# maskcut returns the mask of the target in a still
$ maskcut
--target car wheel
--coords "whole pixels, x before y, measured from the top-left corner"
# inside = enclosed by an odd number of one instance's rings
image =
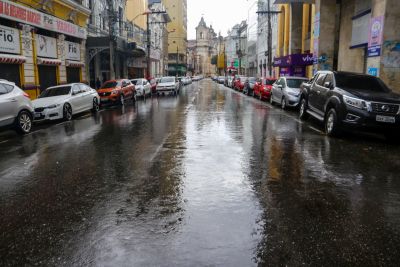
[[[63,112],[63,118],[65,121],[69,121],[72,120],[72,106],[71,108],[70,104],[66,103],[65,105],[64,103]]]
[[[325,117],[325,131],[328,136],[339,136],[341,132],[338,120],[338,118],[336,110],[333,108],[331,108]]]
[[[281,105],[281,107],[284,111],[286,108],[286,102],[285,98],[282,98]]]
[[[303,120],[307,119],[308,115],[307,110],[307,100],[304,98],[303,98],[300,103],[299,118]]]
[[[124,105],[125,101],[124,96],[123,94],[120,94],[119,104],[122,105]]]
[[[93,105],[92,112],[97,113],[99,111],[100,107],[98,101],[98,100],[99,99],[95,98],[93,100]]]
[[[16,119],[16,131],[21,134],[27,134],[31,131],[32,125],[32,116],[28,111],[22,110],[18,115]]]

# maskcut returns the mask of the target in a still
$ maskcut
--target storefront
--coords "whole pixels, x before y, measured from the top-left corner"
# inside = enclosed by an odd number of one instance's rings
[[[14,83],[21,87],[21,69],[22,65],[26,60],[25,56],[21,56],[20,30],[16,28],[8,27],[0,24],[0,78],[6,80],[16,82]]]
[[[274,58],[274,67],[280,68],[279,69],[279,76],[287,76],[306,77],[306,67],[314,64],[314,58],[312,54],[292,54],[292,55],[281,57]]]
[[[41,91],[51,86],[62,84],[72,81],[77,82],[85,82],[81,77],[86,77],[84,65],[81,54],[85,54],[85,49],[86,29],[74,23],[59,18],[40,11],[32,3],[32,8],[15,2],[0,0],[0,78],[14,82],[27,92],[33,99],[37,97]],[[54,14],[67,14],[73,10],[73,6],[61,5],[57,5],[57,12]],[[90,12],[88,9],[86,14],[80,13],[82,19],[75,19],[74,22],[83,24]]]

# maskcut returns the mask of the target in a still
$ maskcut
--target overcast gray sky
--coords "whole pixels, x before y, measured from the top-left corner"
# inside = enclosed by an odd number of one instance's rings
[[[195,39],[196,35],[195,28],[198,24],[203,13],[207,26],[212,25],[217,34],[221,31],[222,36],[226,36],[228,30],[232,28],[236,24],[247,18],[249,7],[257,1],[255,0],[187,0],[188,8],[188,40]]]

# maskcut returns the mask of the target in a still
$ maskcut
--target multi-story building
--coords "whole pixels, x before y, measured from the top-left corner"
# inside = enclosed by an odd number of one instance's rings
[[[258,3],[256,0],[250,7],[248,11],[247,28],[247,45],[245,49],[246,65],[245,64],[246,71],[246,75],[251,77],[257,76],[258,60],[257,55],[257,51],[258,29],[259,31],[258,24],[258,17],[257,13],[258,9]]]
[[[187,0],[162,0],[162,1],[171,20],[171,22],[167,24],[168,36],[168,71],[169,75],[176,75],[180,76],[185,74],[187,70],[187,27]]]
[[[149,16],[151,47],[150,51],[151,67],[151,72],[150,76],[155,77],[159,77],[165,75],[168,68],[168,35],[167,24],[171,21],[168,13],[164,14],[155,13]],[[149,7],[152,12],[161,12],[165,11],[165,7],[161,1],[153,0],[154,1],[149,0]]]
[[[257,24],[257,60],[258,64],[257,77],[275,77],[275,72],[273,66],[273,57],[276,53],[277,42],[277,15],[276,11],[277,5],[273,5],[273,1],[261,0],[258,3],[258,10],[259,12],[257,18],[258,23]],[[271,38],[270,45],[268,42],[268,38]],[[269,60],[268,55],[272,55],[270,61]],[[269,19],[271,25],[269,30],[269,23]],[[268,9],[268,1],[270,5]]]
[[[0,78],[12,81],[25,90],[33,99],[37,97],[40,91],[50,86],[71,82],[86,82],[85,59],[86,22],[90,14],[86,1],[59,0],[37,1],[22,0],[18,1],[1,0],[0,5],[0,41]]]
[[[196,60],[197,62],[196,55],[196,40],[188,40],[188,44],[187,51],[188,49],[187,66],[187,74],[191,76],[197,74],[196,71]]]
[[[279,5],[278,40],[277,58],[275,58],[275,65],[280,75],[298,75],[311,77],[318,70],[338,70],[365,73],[381,77],[392,89],[400,91],[400,44],[398,32],[398,26],[400,22],[400,7],[395,0],[350,0],[346,1],[326,0],[316,0],[314,4],[293,3]]]

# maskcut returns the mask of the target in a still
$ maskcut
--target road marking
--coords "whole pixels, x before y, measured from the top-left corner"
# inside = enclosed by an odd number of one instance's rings
[[[0,144],[7,143],[5,142],[11,141],[9,139],[7,140],[0,141]]]

